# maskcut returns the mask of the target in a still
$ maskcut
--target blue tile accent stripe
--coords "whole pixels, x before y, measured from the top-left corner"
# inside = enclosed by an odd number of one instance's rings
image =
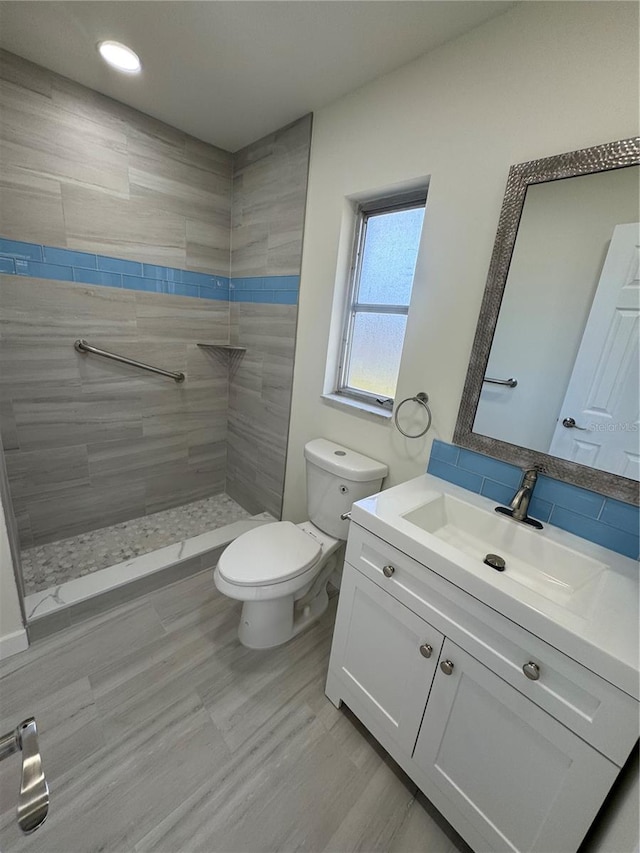
[[[529,509],[531,516],[636,560],[640,553],[640,508],[598,494],[585,489],[540,475]],[[503,504],[508,503],[520,482],[522,471],[519,467],[435,439],[427,468],[429,473]]]
[[[247,302],[268,304],[297,305],[300,280],[299,276],[265,276],[261,277],[233,277],[230,281],[230,299],[234,302]]]
[[[0,238],[0,273],[26,276],[142,291],[217,300],[288,305],[297,305],[300,279],[296,276],[227,277],[115,258],[68,249]]]
[[[47,246],[0,238],[0,272],[4,273],[134,290],[218,300],[229,301],[229,277],[142,263],[56,247]]]

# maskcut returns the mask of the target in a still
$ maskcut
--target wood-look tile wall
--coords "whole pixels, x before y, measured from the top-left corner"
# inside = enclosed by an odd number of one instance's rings
[[[0,421],[12,496],[22,547],[59,539],[224,491],[228,381],[227,363],[196,347],[197,341],[228,343],[229,303],[5,275],[0,283]],[[232,159],[231,155],[11,54],[0,51],[0,236],[229,276]],[[131,357],[188,374],[185,384],[75,352],[72,344],[77,337]]]
[[[234,301],[231,306],[231,343],[248,347],[246,356],[233,362],[230,373],[227,460],[227,492],[250,511],[269,511],[278,518],[281,512],[290,411],[297,316],[297,307]],[[231,276],[300,275],[300,269],[311,133],[311,115],[251,145],[234,155]]]
[[[227,361],[195,346],[198,340],[225,343],[228,335],[228,304],[224,302],[0,275],[0,391],[3,443],[13,502],[23,547],[55,540],[206,497],[224,490],[228,396]],[[184,384],[125,365],[76,352],[72,342],[83,336],[99,347],[188,375]]]
[[[312,121],[311,114],[237,152],[233,158],[232,230],[231,276],[299,275],[300,271]]]
[[[5,51],[0,51],[0,235],[8,238],[228,276],[229,272],[232,155]]]
[[[22,547],[54,540],[204,497],[224,489],[228,456],[227,491],[251,511],[281,512],[297,308],[283,305],[234,304],[230,342],[248,346],[245,358],[230,360],[195,348],[198,341],[226,343],[230,341],[229,303],[8,276],[0,282],[0,424]],[[0,50],[0,236],[227,276],[299,275],[310,140],[310,115],[232,155],[6,52]],[[72,342],[78,337],[132,357],[188,373],[185,385],[74,352]]]

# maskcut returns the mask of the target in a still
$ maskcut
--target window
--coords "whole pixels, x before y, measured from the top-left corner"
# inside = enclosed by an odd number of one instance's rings
[[[360,204],[357,213],[356,231],[348,301],[341,347],[337,392],[374,404],[389,405],[395,394],[425,207],[426,190],[417,193]]]

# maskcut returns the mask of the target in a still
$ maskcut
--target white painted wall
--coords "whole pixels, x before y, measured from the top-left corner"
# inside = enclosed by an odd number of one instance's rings
[[[28,644],[26,632],[23,626],[16,585],[13,570],[12,558],[9,541],[8,530],[3,506],[0,500],[0,660],[27,648]]]
[[[423,473],[433,437],[451,441],[509,166],[514,163],[632,136],[638,132],[638,8],[634,3],[530,2],[521,4],[462,37],[318,111],[314,117],[291,423],[283,517],[298,521],[305,515],[304,442],[321,435],[385,461],[390,467],[389,485]],[[432,429],[424,440],[405,440],[387,423],[364,419],[321,402],[337,269],[338,245],[346,198],[430,175],[429,195],[398,388],[399,400],[420,390],[429,392],[434,416]]]

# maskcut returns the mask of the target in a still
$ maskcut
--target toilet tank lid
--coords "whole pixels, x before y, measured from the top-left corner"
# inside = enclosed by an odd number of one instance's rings
[[[353,482],[361,482],[382,479],[387,475],[388,471],[387,465],[364,455],[323,438],[319,438],[306,443],[304,453],[306,459],[320,468],[331,473]]]

